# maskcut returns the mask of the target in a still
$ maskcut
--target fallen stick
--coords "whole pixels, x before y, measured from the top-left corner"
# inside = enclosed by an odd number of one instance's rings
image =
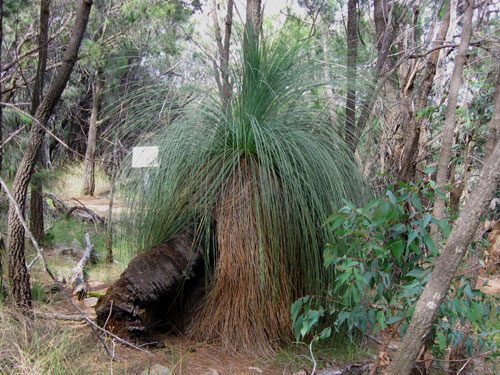
[[[373,360],[371,359],[365,361],[351,364],[342,366],[335,366],[321,369],[317,371],[317,375],[367,375],[371,368]]]
[[[106,225],[107,219],[85,206],[82,202],[75,198],[71,198],[80,204],[77,206],[73,206],[69,207],[65,204],[63,200],[58,197],[54,194],[50,193],[45,193],[44,197],[52,201],[56,211],[63,215],[67,217],[74,217],[83,221],[96,224],[98,222],[102,224],[102,225]],[[75,211],[82,211],[88,215],[88,216],[82,214]]]
[[[71,208],[69,213],[68,211],[68,215],[75,210],[79,209],[87,213],[92,216],[92,217],[95,221],[99,221],[101,224],[105,225],[107,221],[106,218],[98,214],[94,211],[85,206],[81,201],[75,198],[71,198],[73,200],[80,204],[80,206],[75,206]]]
[[[84,316],[77,314],[67,314],[47,313],[39,311],[33,311],[34,315],[41,318],[48,319],[71,321],[79,322],[84,320]]]
[[[38,243],[29,229],[24,219],[19,206],[2,178],[0,176],[0,184],[4,189],[13,205],[17,216],[26,233],[32,242],[41,260],[45,270],[51,279],[52,279],[68,302],[78,311],[102,344],[110,358],[114,360],[114,354],[109,349],[103,339],[98,333],[97,331],[102,332],[123,344],[150,355],[150,352],[131,343],[117,336],[105,329],[99,326],[88,318],[87,314],[79,307],[75,303],[72,299],[66,292],[63,287],[54,275],[48,266],[43,251],[38,244]]]
[[[72,275],[70,279],[72,284],[73,290],[73,295],[77,295],[80,301],[84,299],[87,293],[88,288],[87,285],[87,278],[85,274],[85,268],[91,258],[92,254],[94,250],[94,245],[91,244],[90,239],[88,231],[85,235],[86,245],[87,243],[86,249],[82,257],[75,267]]]

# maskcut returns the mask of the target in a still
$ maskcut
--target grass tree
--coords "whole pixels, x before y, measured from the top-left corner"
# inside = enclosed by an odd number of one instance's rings
[[[220,339],[229,346],[264,352],[292,337],[290,306],[297,297],[320,290],[332,276],[326,273],[322,263],[322,251],[330,236],[323,226],[325,219],[341,205],[343,199],[359,202],[364,194],[363,184],[348,147],[332,127],[327,111],[318,106],[313,93],[322,84],[317,82],[322,70],[309,60],[298,37],[284,34],[272,41],[246,43],[241,63],[234,71],[235,91],[229,106],[214,95],[192,103],[168,126],[152,137],[159,146],[159,168],[149,171],[147,177],[138,175],[145,172],[127,172],[134,230],[140,248],[146,248],[168,240],[194,224],[196,241],[203,242],[207,252],[206,294],[190,321],[188,331],[194,337],[205,339]]]

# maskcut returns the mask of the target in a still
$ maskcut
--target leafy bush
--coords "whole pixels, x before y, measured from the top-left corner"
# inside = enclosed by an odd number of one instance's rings
[[[296,301],[292,307],[292,317],[297,340],[317,331],[333,316],[333,322],[317,334],[321,339],[330,336],[332,330],[346,330],[351,338],[354,331],[358,330],[364,333],[371,329],[376,332],[397,323],[403,336],[414,311],[415,304],[429,278],[439,251],[430,234],[430,225],[435,225],[445,240],[451,231],[448,219],[437,220],[429,213],[435,194],[443,195],[431,182],[408,185],[400,183],[388,189],[384,198],[373,200],[361,209],[349,203],[337,214],[330,217],[326,223],[335,240],[327,246],[324,252],[325,268],[334,267],[337,273],[335,283],[324,297],[306,296]],[[473,290],[464,272],[460,269],[441,308],[430,338],[436,345],[435,350],[442,353],[450,345],[456,346],[465,339],[466,348],[471,352],[475,341],[481,348],[494,345],[484,324],[496,304],[479,290]],[[460,328],[470,321],[476,334],[464,338]],[[476,251],[475,244],[471,251]],[[340,299],[332,298],[341,295]]]

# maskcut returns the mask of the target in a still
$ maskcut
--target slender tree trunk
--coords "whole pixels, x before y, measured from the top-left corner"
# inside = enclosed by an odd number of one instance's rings
[[[41,100],[43,97],[43,91],[45,80],[46,65],[47,61],[49,24],[50,12],[50,0],[42,0],[40,6],[40,29],[38,37],[39,53],[35,82],[32,94],[31,111],[31,115],[34,116]],[[30,229],[37,242],[43,242],[44,230],[43,210],[42,181],[39,179],[33,179],[31,186],[30,221]],[[39,152],[38,159],[38,163],[41,164],[41,152]]]
[[[458,95],[462,80],[462,74],[468,48],[470,43],[472,32],[472,22],[475,0],[467,0],[467,7],[465,11],[460,45],[458,49],[450,85],[446,115],[443,129],[441,146],[436,183],[440,190],[448,183],[448,168],[450,163],[457,107]],[[445,204],[445,200],[437,194],[433,211],[433,215],[438,221],[444,216]]]
[[[495,92],[494,102],[494,106],[490,125],[489,130],[488,140],[486,146],[486,157],[488,157],[493,151],[495,145],[500,139],[500,89]],[[500,87],[500,68],[497,75],[496,86],[497,88]],[[500,59],[497,59],[498,66],[500,66]]]
[[[347,142],[351,147],[353,152],[356,150],[354,138],[356,133],[356,89],[358,36],[358,25],[357,4],[357,0],[348,0],[347,12],[347,58],[346,62],[347,74],[347,90],[345,114],[345,138]]]
[[[330,59],[331,61],[330,49],[328,43],[329,34],[327,21],[323,21],[322,34],[322,45],[324,60],[325,60],[323,68],[324,75],[324,79],[326,83],[326,92],[328,100],[328,104],[330,108],[330,118],[332,123],[333,129],[338,127],[337,119],[337,115],[334,92],[333,88],[331,84],[332,79],[330,70],[331,66]]]
[[[78,51],[88,22],[92,0],[81,0],[77,13],[74,27],[60,67],[52,84],[45,97],[38,107],[30,133],[28,143],[15,176],[12,189],[13,197],[24,214],[27,191],[34,168],[38,153],[42,145],[45,133],[44,129],[69,79],[78,55]],[[9,206],[8,223],[8,243],[7,247],[9,266],[9,277],[11,282],[13,295],[17,305],[26,310],[31,309],[32,305],[29,275],[25,261],[25,248],[24,229],[15,211],[12,202]]]
[[[417,119],[417,114],[427,106],[428,97],[433,85],[437,65],[441,50],[437,49],[429,56],[426,66],[425,71],[419,91],[415,107],[412,111],[407,133],[404,138],[404,145],[400,165],[396,176],[397,180],[407,182],[414,181],[416,168],[421,130],[422,124],[426,118]],[[434,43],[432,48],[437,48],[443,45],[450,22],[450,7],[448,6]]]
[[[2,70],[2,54],[3,34],[3,11],[4,1],[0,0],[0,73]],[[2,107],[0,104],[0,145],[3,141],[3,124],[2,111]],[[3,160],[3,148],[0,148],[0,173],[2,172]],[[2,86],[0,81],[0,94],[2,91]],[[1,274],[1,264],[0,266],[0,276]],[[0,97],[0,101],[2,101],[1,98],[1,94]],[[0,186],[0,190],[1,192],[1,188]]]
[[[368,90],[363,99],[361,105],[359,118],[354,129],[354,134],[351,145],[352,151],[356,149],[360,139],[372,112],[377,94],[383,85],[379,81],[382,72],[384,67],[387,63],[390,50],[397,33],[397,27],[394,26],[392,18],[394,6],[392,4],[389,10],[384,0],[374,0],[375,11],[374,18],[376,24],[378,53],[376,65],[373,80],[374,80],[372,88]],[[379,37],[378,32],[382,32]]]
[[[261,25],[261,0],[247,0],[246,13],[246,33],[245,40],[248,44],[248,38],[250,37],[253,43],[258,43],[259,34]]]
[[[3,33],[3,0],[0,0],[0,73],[2,70],[2,55]],[[2,262],[1,251],[3,251],[3,241],[0,236],[0,295],[3,291],[2,278],[3,269]],[[0,145],[3,141],[3,128],[2,111],[2,107],[0,104]],[[2,171],[3,159],[3,148],[0,148],[0,175]],[[2,91],[2,86],[0,81],[0,94]],[[0,103],[1,101],[1,93],[0,95]],[[1,186],[0,191],[1,193]]]
[[[106,241],[106,250],[107,248],[106,257],[106,264],[112,264],[114,260],[113,251],[113,231],[112,216],[113,216],[112,212],[114,200],[114,192],[115,176],[115,172],[113,172],[112,180],[111,181],[110,194],[108,208],[107,222]]]
[[[214,68],[220,96],[223,103],[228,107],[231,99],[232,93],[231,84],[229,80],[229,61],[230,43],[232,28],[232,24],[234,0],[227,0],[227,13],[224,21],[225,25],[224,40],[223,40],[217,16],[217,11],[216,0],[212,0],[212,13],[215,30],[215,34],[219,55],[219,66],[217,66],[214,59]]]
[[[97,138],[97,124],[102,103],[103,90],[105,85],[104,72],[100,66],[97,71],[92,106],[92,110],[90,119],[88,137],[87,142],[87,146],[84,163],[84,176],[82,193],[85,195],[94,195],[95,187],[95,154]]]

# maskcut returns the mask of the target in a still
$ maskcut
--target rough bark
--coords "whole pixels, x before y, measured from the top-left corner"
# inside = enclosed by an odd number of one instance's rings
[[[114,331],[124,336],[136,335],[141,336],[148,333],[150,327],[168,323],[174,328],[178,328],[186,314],[179,314],[179,310],[173,305],[177,301],[180,310],[184,312],[192,302],[189,297],[198,281],[202,281],[203,271],[203,257],[201,249],[193,248],[193,236],[189,234],[184,234],[174,238],[166,244],[162,244],[140,254],[133,259],[117,281],[109,288],[105,296],[101,298],[96,306],[97,321],[99,325],[113,327]],[[204,286],[200,283],[202,291]]]
[[[376,13],[375,18],[376,30],[383,30],[383,34],[378,38],[377,47],[380,43],[373,80],[373,87],[367,91],[362,101],[360,109],[360,114],[354,130],[354,135],[350,146],[352,150],[356,150],[364,130],[372,112],[377,94],[382,87],[379,81],[382,71],[388,60],[389,52],[397,33],[397,23],[393,22],[392,18],[394,6],[391,6],[389,10],[385,1],[381,0],[376,0],[374,3],[378,9],[385,9],[385,11]]]
[[[452,148],[459,90],[461,85],[463,69],[472,34],[472,20],[475,3],[475,0],[467,0],[467,7],[465,11],[460,45],[458,49],[450,85],[447,108],[442,134],[441,148],[436,181],[438,188],[441,189],[448,183],[448,169],[451,157]],[[445,208],[445,200],[437,195],[433,211],[433,215],[438,221],[443,217]]]
[[[40,29],[38,37],[39,52],[38,59],[36,76],[32,94],[31,109],[30,114],[34,116],[41,100],[43,96],[43,90],[45,82],[45,78],[48,50],[49,21],[50,15],[50,0],[42,0],[40,6]],[[42,182],[38,179],[34,179],[31,186],[30,219],[30,230],[38,243],[42,243],[44,234],[43,201]],[[38,160],[41,161],[41,154],[39,151]]]
[[[247,0],[246,13],[246,23],[247,33],[253,36],[257,41],[261,25],[261,0]]]
[[[500,138],[500,90],[496,89],[494,96],[494,104],[492,116],[490,125],[489,130],[488,138],[485,150],[487,158],[491,154],[496,144]],[[496,86],[498,89],[500,86],[500,68],[497,75]],[[500,58],[498,61],[500,67]]]
[[[436,263],[430,279],[425,288],[416,306],[414,315],[401,345],[398,353],[389,368],[389,375],[408,375],[424,342],[431,329],[438,310],[449,289],[452,280],[468,247],[476,234],[480,219],[498,188],[500,180],[500,142],[497,142],[496,146],[486,161],[478,181],[467,203],[455,224],[448,240],[441,254]],[[496,86],[496,91],[500,90],[500,86]],[[491,123],[491,127],[499,125]],[[500,118],[495,116],[496,122]]]
[[[345,113],[345,138],[348,145],[355,145],[354,138],[356,133],[355,129],[356,125],[356,87],[357,65],[358,41],[358,25],[357,4],[357,0],[348,0],[347,11],[347,57],[346,61],[347,75],[347,89]],[[355,147],[351,150],[355,151]]]
[[[2,70],[2,56],[3,32],[3,5],[4,1],[0,0],[0,73]],[[2,111],[2,107],[0,104],[0,145],[2,144],[3,140],[3,124]],[[0,147],[0,175],[2,171],[3,161],[3,149],[4,148]],[[0,276],[1,274],[2,269],[1,264],[1,260],[0,262]],[[2,86],[0,81],[0,94],[2,91]],[[2,101],[1,94],[0,96],[0,102]],[[1,191],[1,186],[0,188],[0,193]]]
[[[212,13],[215,30],[215,36],[217,44],[219,56],[219,66],[215,68],[216,79],[218,86],[220,96],[222,101],[227,107],[231,99],[231,85],[229,81],[229,70],[228,72],[229,62],[230,43],[232,28],[232,24],[234,1],[230,0],[227,1],[227,13],[224,20],[225,26],[224,39],[223,41],[221,31],[217,17],[217,11],[216,0],[212,0]]]
[[[433,53],[431,53],[426,64],[425,71],[414,108],[412,112],[411,118],[404,140],[404,145],[399,169],[396,175],[397,180],[408,183],[414,179],[415,175],[421,129],[424,118],[417,119],[418,112],[426,108],[429,94],[432,88],[440,54],[440,49],[436,49]],[[442,21],[434,43],[432,48],[437,48],[443,45],[450,23],[450,8],[449,5]]]
[[[44,138],[44,129],[66,85],[77,59],[78,52],[87,24],[92,3],[92,0],[81,0],[76,17],[76,21],[61,65],[52,84],[45,97],[38,107],[29,137],[28,144],[14,179],[12,190],[15,201],[24,214],[27,191],[32,175],[35,163]],[[16,214],[12,201],[9,205],[8,226],[8,245],[9,275],[12,285],[12,293],[17,304],[24,309],[32,309],[29,275],[26,268],[25,259],[25,250],[24,229]]]
[[[93,196],[95,189],[95,156],[97,137],[97,125],[102,104],[103,91],[105,86],[104,73],[103,69],[100,67],[97,71],[93,98],[91,115],[89,125],[89,129],[87,141],[87,145],[84,162],[83,188],[82,191],[83,194]]]

